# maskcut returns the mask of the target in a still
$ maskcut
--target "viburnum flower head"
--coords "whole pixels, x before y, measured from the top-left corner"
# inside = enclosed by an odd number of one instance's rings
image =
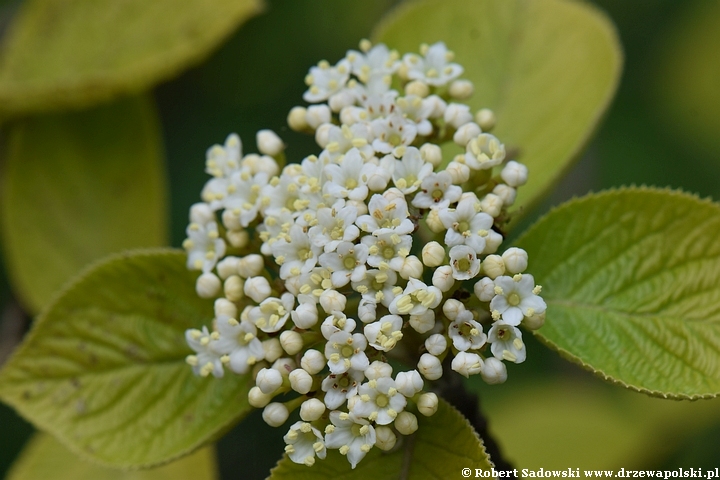
[[[517,189],[528,182],[528,169],[507,153],[500,139],[491,134],[495,115],[486,108],[476,112],[463,102],[475,90],[472,81],[460,78],[463,68],[443,42],[421,46],[420,52],[403,54],[366,40],[335,63],[323,60],[309,69],[303,99],[311,105],[293,107],[287,119],[291,129],[314,135],[318,148],[302,158],[287,158],[284,141],[273,131],[263,130],[257,134],[258,153],[243,153],[241,139],[234,133],[207,151],[204,168],[211,177],[201,191],[202,201],[191,206],[185,243],[188,269],[197,270],[196,293],[214,301],[212,324],[187,331],[188,362],[196,376],[221,377],[228,371],[249,377],[248,403],[263,410],[263,420],[273,427],[285,426],[296,410],[302,419],[285,430],[286,454],[291,461],[310,466],[336,448],[354,469],[372,448],[391,449],[399,437],[423,428],[416,415],[431,416],[442,406],[432,389],[448,375],[479,375],[489,384],[503,383],[507,377],[505,362],[521,363],[527,357],[520,328],[540,328],[545,319],[545,304],[530,272],[527,251],[501,246],[505,224],[510,219]],[[451,139],[466,152],[446,159],[441,146]]]

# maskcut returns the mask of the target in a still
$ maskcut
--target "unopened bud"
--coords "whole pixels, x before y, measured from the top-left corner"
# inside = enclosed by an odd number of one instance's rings
[[[324,104],[317,105],[313,105],[307,108],[306,115],[305,119],[308,126],[313,130],[317,129],[320,125],[324,124],[331,123],[332,116],[330,108]]]
[[[244,281],[237,275],[230,275],[225,281],[223,286],[225,297],[234,302],[240,301],[244,296]]]
[[[231,246],[238,248],[242,248],[246,247],[249,243],[249,235],[247,231],[243,229],[244,230],[230,230],[226,232],[226,237]]]
[[[301,335],[297,332],[290,330],[285,330],[280,336],[280,342],[282,347],[288,355],[294,355],[298,353],[302,350],[303,344],[303,340]]]
[[[431,392],[427,392],[420,396],[417,402],[417,407],[419,412],[425,416],[431,416],[435,414],[437,410],[438,406],[438,398],[436,394]]]
[[[521,273],[527,269],[528,263],[528,256],[526,251],[516,247],[512,247],[507,250],[501,255],[505,265],[506,271],[512,274]]]
[[[324,355],[317,350],[309,349],[304,354],[301,359],[301,365],[302,369],[308,372],[309,374],[314,375],[320,372],[325,367],[326,363],[326,359]]]
[[[402,278],[406,280],[412,278],[418,279],[422,278],[423,266],[422,262],[414,255],[410,255],[404,259],[404,262],[400,269],[399,273]]]
[[[472,121],[473,117],[468,106],[464,104],[449,103],[444,111],[444,119],[446,123],[457,129],[463,125]]]
[[[306,329],[310,328],[316,324],[318,320],[318,313],[316,304],[312,301],[310,302],[302,303],[294,310],[291,313],[294,324],[299,328]]]
[[[396,435],[390,427],[384,426],[375,426],[376,440],[376,445],[380,450],[387,451],[393,449],[396,443],[397,439]]]
[[[425,347],[428,352],[434,356],[438,356],[444,353],[447,347],[447,340],[445,336],[441,334],[433,334],[428,337],[425,342]]]
[[[271,288],[267,279],[263,277],[250,277],[245,282],[243,289],[245,294],[257,303],[260,303],[270,296]]]
[[[399,372],[396,377],[395,381],[397,390],[406,397],[411,397],[422,390],[424,383],[417,369],[405,372]]]
[[[444,293],[449,291],[454,284],[455,280],[453,277],[453,271],[451,266],[447,265],[444,265],[439,267],[434,271],[432,279],[432,284]]]
[[[424,246],[422,250],[422,260],[425,266],[431,267],[435,267],[439,266],[443,264],[445,260],[445,249],[439,243],[435,241],[431,241]]]
[[[258,150],[263,154],[273,157],[281,153],[285,149],[285,145],[279,137],[274,131],[267,129],[257,131],[256,140]]]
[[[285,423],[289,416],[289,412],[287,408],[283,403],[274,402],[267,405],[263,411],[262,416],[263,420],[269,425],[273,427],[278,427]]]
[[[503,200],[498,196],[492,193],[488,193],[480,202],[480,206],[483,212],[488,214],[493,217],[497,217],[501,212],[503,205]]]
[[[300,409],[300,418],[305,421],[310,422],[320,419],[324,413],[326,409],[325,404],[321,401],[315,398],[311,398],[302,403]]]
[[[418,424],[417,417],[413,414],[404,410],[403,412],[399,413],[395,420],[393,424],[398,432],[404,435],[409,435],[415,432],[418,428]]]
[[[320,148],[324,148],[328,145],[329,141],[329,134],[334,125],[326,123],[319,126],[316,131],[315,136],[315,140]]]
[[[505,271],[505,264],[502,258],[498,255],[488,255],[482,263],[482,271],[489,277],[493,280],[498,277],[504,275]]]
[[[246,278],[257,276],[264,270],[264,259],[262,255],[256,254],[250,254],[240,259],[238,263],[238,273],[241,277]]]
[[[538,314],[534,314],[529,317],[525,317],[522,321],[522,325],[526,328],[530,330],[536,330],[540,328],[544,325],[545,321],[545,312]]]
[[[502,183],[495,186],[492,192],[499,197],[500,197],[503,202],[504,206],[510,206],[514,204],[517,194],[516,189],[508,185]]]
[[[434,310],[427,309],[423,314],[417,315],[411,315],[409,321],[410,326],[416,331],[421,334],[423,334],[433,329],[435,325],[435,314]]]
[[[392,373],[392,367],[388,364],[382,361],[376,360],[367,367],[364,372],[365,376],[370,380],[377,379],[385,377],[389,377]]]
[[[450,175],[453,183],[456,184],[460,184],[464,183],[469,180],[470,176],[470,168],[466,164],[455,161],[452,161],[447,165],[446,170]]]
[[[281,345],[278,338],[274,337],[263,341],[262,344],[264,352],[264,358],[270,362],[274,362],[281,357],[284,353]]]
[[[424,98],[428,96],[430,91],[429,87],[426,83],[419,80],[415,80],[408,83],[405,87],[405,91],[406,95],[415,95],[419,97]]]
[[[463,125],[457,130],[453,136],[453,141],[462,147],[466,147],[469,141],[481,134],[482,132],[481,128],[474,122],[470,122]]]
[[[306,120],[307,112],[306,108],[299,106],[294,106],[290,111],[287,118],[287,122],[290,128],[294,131],[300,132],[308,129],[309,126]]]
[[[199,297],[204,298],[211,298],[215,297],[220,293],[221,287],[221,281],[216,275],[210,272],[206,272],[199,276],[196,282],[196,291]]]
[[[452,370],[456,371],[467,378],[471,375],[477,374],[481,372],[483,365],[483,360],[478,354],[461,351],[454,358],[451,365]]]
[[[421,147],[419,151],[422,159],[436,167],[442,162],[442,152],[441,148],[437,145],[429,143],[424,143]]]
[[[471,97],[474,91],[474,87],[473,83],[469,80],[463,79],[458,79],[451,82],[448,92],[452,98],[459,100],[465,100]]]
[[[445,301],[443,305],[443,313],[449,320],[454,321],[457,317],[458,314],[465,310],[463,303],[458,300],[452,298]]]
[[[502,361],[494,357],[489,357],[485,359],[483,367],[481,371],[481,376],[485,382],[491,385],[505,382],[507,378],[507,372],[506,367]]]
[[[272,395],[268,395],[263,393],[257,386],[253,386],[248,393],[248,403],[252,406],[256,408],[262,408],[269,404],[273,397]]]
[[[301,394],[307,394],[311,390],[313,383],[313,379],[311,375],[302,368],[298,368],[293,370],[289,375],[289,379],[291,387],[293,390]]]
[[[491,110],[486,108],[478,111],[475,116],[475,120],[477,124],[481,127],[483,131],[488,131],[495,127],[496,119],[494,112]]]
[[[474,292],[477,297],[484,302],[489,302],[496,295],[494,291],[495,284],[494,284],[493,280],[487,277],[482,277],[479,281],[475,283],[474,288]]]
[[[232,275],[236,275],[238,270],[238,265],[240,258],[232,256],[228,256],[219,261],[217,265],[217,269],[220,279],[226,279]]]
[[[319,301],[323,309],[328,313],[335,311],[341,312],[345,310],[347,299],[346,297],[335,290],[326,290],[320,295]]]
[[[510,186],[516,188],[525,184],[528,178],[528,170],[526,166],[511,159],[505,166],[501,172],[501,178]]]
[[[447,230],[444,226],[439,216],[437,209],[431,209],[428,213],[426,217],[426,223],[429,229],[434,233],[439,233],[443,232]]]
[[[421,356],[417,366],[418,371],[427,379],[430,380],[436,380],[441,378],[443,372],[442,367],[440,360],[436,357],[428,353],[425,353]]]
[[[196,223],[202,225],[204,225],[211,221],[215,221],[215,215],[211,207],[207,203],[199,202],[191,206],[190,211],[189,217],[191,223]]]
[[[281,373],[277,370],[272,368],[263,368],[258,373],[256,379],[256,384],[264,394],[272,394],[281,386],[283,381]]]

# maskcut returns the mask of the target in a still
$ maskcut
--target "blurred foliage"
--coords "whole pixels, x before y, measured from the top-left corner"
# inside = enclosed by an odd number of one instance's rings
[[[623,184],[670,186],[720,199],[720,135],[718,92],[720,65],[720,15],[718,2],[653,0],[598,0],[594,3],[607,12],[618,28],[625,55],[625,65],[618,94],[587,153],[534,216],[571,196]],[[242,136],[248,152],[254,150],[254,132],[260,128],[274,128],[288,144],[288,157],[298,159],[315,150],[313,139],[287,130],[284,120],[288,110],[297,103],[305,87],[302,80],[309,67],[322,58],[335,61],[367,35],[395,0],[380,0],[352,3],[304,0],[268,0],[263,13],[249,20],[202,64],[155,88],[171,194],[171,244],[179,246],[185,236],[188,206],[196,201],[206,177],[202,172],[205,150],[234,130]],[[654,399],[605,385],[527,337],[528,355],[534,360],[520,366],[510,365],[508,384],[492,387],[472,381],[467,384],[480,394],[491,428],[510,458],[519,467],[581,466],[590,452],[606,468],[659,468],[716,466],[720,431],[718,401],[674,402]],[[283,446],[278,431],[264,425],[256,411],[219,443],[221,478],[265,478]],[[0,476],[7,468],[32,428],[4,406],[0,406]],[[0,35],[16,7],[20,0],[0,0]],[[3,310],[12,299],[5,278],[0,283],[0,306]],[[242,428],[257,432],[252,440],[242,434]],[[5,152],[6,138],[0,138],[0,146]],[[171,78],[171,72],[154,78]]]

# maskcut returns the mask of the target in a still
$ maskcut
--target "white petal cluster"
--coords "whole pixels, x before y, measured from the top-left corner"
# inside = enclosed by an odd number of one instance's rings
[[[334,65],[323,60],[309,70],[303,99],[313,105],[294,107],[288,116],[290,128],[314,135],[320,151],[295,163],[286,163],[284,142],[273,132],[265,129],[257,134],[258,154],[243,155],[240,138],[234,134],[208,150],[205,171],[212,176],[201,192],[202,202],[191,206],[186,242],[187,268],[200,271],[196,286],[199,297],[216,299],[213,326],[186,331],[187,344],[195,353],[186,358],[196,375],[222,377],[226,369],[251,376],[256,381],[247,398],[271,426],[282,426],[296,409],[302,420],[292,425],[284,438],[289,459],[309,466],[335,448],[355,467],[371,448],[391,449],[399,435],[411,435],[418,427],[418,417],[435,414],[439,400],[426,383],[440,379],[448,368],[466,376],[479,374],[489,384],[501,383],[508,377],[504,362],[521,363],[527,356],[519,327],[540,328],[547,309],[528,267],[527,253],[517,247],[498,252],[517,188],[528,182],[528,168],[507,156],[503,143],[487,131],[496,123],[488,109],[475,112],[461,102],[473,94],[473,83],[459,78],[463,70],[443,43],[421,46],[420,53],[401,55],[387,47],[364,41]],[[451,138],[465,153],[445,160],[439,145]],[[414,364],[394,374],[390,360]]]

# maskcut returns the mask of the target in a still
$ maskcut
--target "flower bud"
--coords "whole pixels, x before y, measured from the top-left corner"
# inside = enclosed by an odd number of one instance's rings
[[[215,221],[215,215],[213,211],[210,206],[206,203],[202,202],[198,202],[198,203],[191,205],[189,217],[191,223],[196,223],[202,225],[204,225],[211,221]]]
[[[497,184],[493,190],[494,194],[501,198],[505,207],[510,206],[514,204],[517,194],[516,189],[508,185],[504,184]]]
[[[453,271],[451,266],[447,265],[444,265],[439,267],[434,271],[432,279],[432,284],[444,293],[450,290],[454,284],[455,280],[453,277]]]
[[[426,223],[429,229],[434,233],[440,233],[446,231],[446,229],[443,224],[439,217],[437,209],[431,209],[428,213],[426,217]]]
[[[298,368],[289,373],[289,378],[290,384],[292,389],[297,392],[301,394],[307,394],[311,390],[313,383],[313,379],[311,375],[302,368]]]
[[[280,336],[280,343],[282,347],[288,355],[294,355],[298,353],[302,350],[303,346],[303,340],[301,335],[297,332],[290,330],[285,330]]]
[[[270,296],[271,288],[267,279],[263,277],[251,277],[246,280],[243,288],[245,295],[249,297],[256,302],[260,303]]]
[[[545,312],[538,314],[534,314],[529,317],[525,317],[522,321],[522,325],[526,328],[530,330],[536,330],[540,328],[544,325],[545,321]]]
[[[241,300],[244,296],[244,281],[237,275],[230,275],[225,281],[223,286],[225,297],[231,301],[236,302]]]
[[[274,158],[268,155],[263,155],[259,157],[254,170],[253,174],[261,172],[267,174],[271,178],[276,175],[280,173],[279,165]]]
[[[273,427],[278,427],[285,423],[289,416],[289,412],[287,408],[283,403],[274,402],[267,405],[263,411],[262,416],[263,420],[269,425]]]
[[[247,246],[249,242],[249,235],[247,231],[243,229],[244,230],[228,230],[226,233],[226,237],[231,246],[238,248],[243,248]]]
[[[398,432],[404,435],[410,435],[415,432],[418,428],[418,424],[417,417],[413,414],[404,410],[403,412],[399,413],[394,422],[394,426]]]
[[[434,356],[438,356],[444,353],[447,347],[447,340],[445,336],[441,334],[433,334],[428,337],[425,342],[425,347],[428,352]]]
[[[451,365],[452,370],[456,371],[467,378],[471,375],[479,374],[482,370],[483,360],[478,354],[461,351],[454,358]]]
[[[438,398],[436,394],[431,392],[427,392],[420,396],[417,402],[417,407],[419,412],[425,416],[431,416],[435,414],[437,410],[438,406]]]
[[[327,105],[323,104],[313,105],[307,108],[306,115],[305,119],[308,126],[313,130],[317,129],[320,125],[324,124],[331,123],[331,110]]]
[[[384,362],[376,360],[368,366],[364,372],[365,376],[370,380],[376,379],[384,377],[390,377],[392,373],[392,367],[388,364]]]
[[[285,149],[285,145],[274,131],[267,129],[257,131],[256,136],[256,142],[258,150],[263,154],[273,157],[281,153]]]
[[[347,90],[341,90],[341,91],[331,96],[328,100],[328,104],[333,112],[340,112],[344,107],[353,105],[355,101],[355,95]]]
[[[346,305],[347,299],[346,297],[335,290],[325,290],[321,295],[319,299],[320,304],[326,313],[337,311],[341,312],[344,311]]]
[[[431,241],[424,246],[422,250],[422,260],[425,265],[429,267],[435,267],[439,266],[443,264],[445,260],[445,250],[439,243],[435,241]]]
[[[396,443],[397,439],[396,435],[390,427],[384,426],[375,426],[376,440],[376,445],[380,450],[387,451],[393,449]]]
[[[446,170],[450,175],[453,183],[458,185],[464,183],[469,180],[470,176],[470,168],[466,164],[455,161],[452,161],[447,165]]]
[[[482,270],[490,279],[494,279],[505,274],[505,265],[503,259],[498,255],[488,255],[482,263]]]
[[[294,106],[290,111],[287,118],[287,122],[290,128],[294,131],[300,132],[310,128],[306,120],[307,112],[306,108],[299,106]]]
[[[485,382],[491,385],[505,382],[507,378],[507,372],[506,367],[502,361],[494,357],[489,357],[485,359],[483,367],[481,371],[481,376]]]
[[[471,97],[474,91],[474,87],[473,83],[469,80],[463,79],[458,79],[451,82],[448,92],[452,98],[459,100],[465,100]]]
[[[315,136],[315,140],[318,145],[319,146],[324,149],[328,144],[329,142],[329,134],[333,126],[332,124],[328,123],[319,126],[316,131]]]
[[[458,300],[452,298],[445,301],[443,305],[443,313],[449,320],[454,321],[457,317],[458,314],[465,310],[464,304]]]
[[[263,393],[257,386],[253,386],[248,393],[248,403],[252,406],[256,408],[263,408],[270,403],[273,397],[272,395],[268,395]]]
[[[502,258],[504,262],[506,271],[512,274],[521,273],[527,269],[528,263],[528,256],[526,251],[516,247],[511,247],[502,254]]]
[[[278,370],[271,368],[263,368],[258,373],[256,379],[256,384],[264,394],[272,394],[282,385],[283,379],[281,374]]]
[[[258,276],[264,269],[264,259],[262,255],[256,254],[250,254],[240,259],[237,266],[239,275],[244,278],[248,278]]]
[[[292,359],[287,357],[283,357],[278,359],[273,363],[271,368],[276,370],[280,372],[283,377],[288,376],[291,372],[297,368],[295,363]]]
[[[296,309],[291,312],[292,320],[297,327],[303,329],[309,329],[317,323],[318,319],[318,312],[316,304],[312,302],[301,303]]]
[[[368,213],[368,209],[367,205],[364,201],[348,200],[347,200],[345,204],[347,206],[352,206],[356,208],[358,213],[357,214],[358,216],[367,214]]]
[[[243,227],[240,223],[239,218],[231,209],[225,209],[222,214],[222,222],[226,229],[234,231],[240,230]]]
[[[482,253],[485,254],[491,254],[496,252],[501,243],[502,243],[503,239],[502,235],[492,230],[490,230],[485,238],[485,248]]]
[[[421,334],[425,333],[433,329],[435,325],[435,314],[434,310],[429,309],[423,313],[419,315],[411,315],[409,319],[409,323],[412,328]]]
[[[495,295],[494,289],[495,285],[492,279],[484,277],[474,284],[474,292],[477,297],[484,302],[490,302]]]
[[[437,145],[429,143],[424,143],[419,150],[422,159],[436,167],[442,162],[442,152],[441,148]]]
[[[220,293],[221,285],[220,279],[214,274],[210,272],[206,272],[199,276],[196,282],[196,291],[199,297],[204,298],[211,298],[215,297]]]
[[[488,214],[493,217],[499,216],[503,206],[503,202],[501,198],[495,194],[489,193],[480,201],[480,206],[483,212]]]
[[[410,255],[404,259],[404,262],[400,269],[399,273],[402,278],[407,280],[411,278],[419,279],[422,278],[423,266],[422,262],[414,255]]]
[[[528,170],[526,166],[518,162],[511,160],[505,166],[501,172],[501,178],[510,186],[516,188],[525,184],[528,178]]]
[[[274,337],[263,341],[262,344],[264,352],[264,357],[268,362],[273,362],[280,358],[284,353],[278,338]]]
[[[360,320],[364,323],[369,323],[375,321],[377,317],[376,312],[377,308],[377,304],[373,301],[369,301],[366,299],[362,298],[359,303],[358,308],[358,316]]]
[[[496,119],[494,112],[489,109],[485,108],[478,111],[475,115],[475,119],[476,123],[480,126],[483,131],[488,131],[495,127]]]
[[[422,390],[424,383],[417,369],[405,372],[399,372],[396,377],[395,381],[397,390],[406,397],[411,397]]]
[[[310,422],[317,420],[321,418],[326,409],[325,404],[321,401],[315,398],[311,398],[302,403],[300,409],[300,418],[305,421]]]
[[[419,80],[415,80],[408,83],[405,87],[405,95],[415,95],[419,97],[424,98],[428,96],[430,91],[429,87],[426,83]]]
[[[220,279],[226,279],[232,275],[236,275],[238,271],[238,265],[240,258],[232,256],[228,256],[219,261],[217,265],[217,269]]]
[[[429,95],[425,100],[430,108],[430,112],[428,117],[432,119],[444,117],[448,104],[437,95]]]
[[[468,106],[464,104],[450,103],[445,110],[444,115],[444,119],[446,123],[457,129],[463,125],[472,121],[473,117]]]
[[[301,359],[301,365],[302,369],[308,372],[309,374],[314,375],[322,371],[326,364],[326,360],[324,355],[317,350],[309,349],[303,355]]]
[[[377,192],[384,191],[387,187],[389,181],[391,177],[391,171],[383,166],[377,166],[368,176],[366,184],[370,191]]]
[[[469,141],[481,134],[482,132],[481,128],[474,122],[470,122],[463,125],[457,130],[453,136],[453,141],[462,147],[466,147]]]
[[[232,318],[237,318],[238,311],[236,305],[228,300],[224,298],[218,298],[214,303],[214,309],[215,317],[226,316]]]
[[[442,366],[440,360],[436,357],[428,353],[425,353],[421,356],[417,366],[418,371],[427,379],[430,380],[436,380],[442,377]]]

